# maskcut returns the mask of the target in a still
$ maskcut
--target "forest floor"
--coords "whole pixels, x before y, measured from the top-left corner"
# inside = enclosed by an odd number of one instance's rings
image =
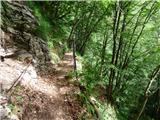
[[[52,74],[42,75],[44,76],[39,77],[36,83],[32,82],[31,82],[29,87],[23,86],[18,85],[12,94],[11,99],[11,104],[14,109],[13,112],[19,116],[22,120],[77,120],[78,118],[78,113],[80,113],[82,109],[81,105],[80,104],[77,99],[77,96],[79,92],[79,88],[72,84],[71,80],[74,78],[70,78],[68,74],[72,72],[73,70],[73,64],[72,53],[66,53],[63,59],[60,63],[56,65],[55,70]]]

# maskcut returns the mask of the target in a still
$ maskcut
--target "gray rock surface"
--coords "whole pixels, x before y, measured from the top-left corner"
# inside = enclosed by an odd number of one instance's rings
[[[34,58],[37,62],[37,63],[36,67],[42,70],[46,68],[42,66],[49,64],[47,63],[50,63],[51,59],[47,45],[44,41],[44,40],[39,37],[35,35],[38,25],[37,20],[32,13],[32,12],[24,3],[26,2],[7,1],[3,1],[2,4],[2,20],[1,33],[3,34],[1,40],[1,44],[6,50],[10,48],[21,49],[28,51]]]

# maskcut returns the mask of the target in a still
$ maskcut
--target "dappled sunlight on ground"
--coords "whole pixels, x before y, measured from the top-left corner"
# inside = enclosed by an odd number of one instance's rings
[[[13,88],[15,89],[11,97],[11,103],[16,105],[20,108],[22,109],[21,117],[25,120],[73,120],[73,119],[79,110],[79,108],[78,107],[74,108],[74,101],[72,100],[73,94],[77,94],[79,90],[80,89],[70,84],[66,77],[67,73],[72,71],[73,67],[72,53],[66,53],[63,60],[55,67],[56,71],[52,74],[41,76],[37,75],[35,68],[31,65],[28,68],[21,80],[21,85],[24,87]],[[7,84],[6,90],[7,89],[8,89],[19,76],[23,71],[26,67],[27,65],[23,63],[16,60],[8,59],[4,60],[6,61],[0,63],[0,71],[3,71],[0,73],[0,77],[2,81],[3,86],[6,86],[5,84]],[[22,101],[18,101],[17,96],[20,96],[24,99]],[[32,108],[31,110],[29,107],[30,105]]]

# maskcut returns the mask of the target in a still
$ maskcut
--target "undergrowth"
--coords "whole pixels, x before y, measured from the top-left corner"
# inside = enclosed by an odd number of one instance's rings
[[[53,63],[58,63],[61,58],[63,57],[64,53],[68,50],[67,47],[66,41],[67,39],[68,29],[64,26],[59,24],[57,20],[57,24],[55,24],[56,22],[52,20],[44,13],[43,12],[41,6],[36,4],[32,1],[29,1],[27,2],[29,6],[32,10],[34,15],[36,16],[38,23],[38,25],[36,29],[35,34],[41,38],[46,42],[47,42],[48,48],[49,46],[50,53]]]

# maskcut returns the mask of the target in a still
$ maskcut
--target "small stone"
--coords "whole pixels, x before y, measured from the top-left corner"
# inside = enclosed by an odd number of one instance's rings
[[[18,116],[14,115],[13,113],[10,118],[10,120],[19,120]]]

